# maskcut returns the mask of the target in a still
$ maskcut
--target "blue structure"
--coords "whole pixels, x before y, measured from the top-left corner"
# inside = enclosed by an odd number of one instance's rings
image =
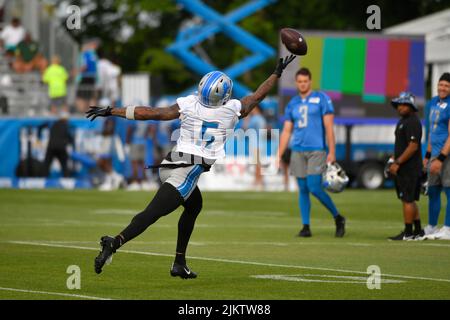
[[[218,68],[204,61],[188,49],[205,40],[215,34],[221,32],[253,53],[252,55],[233,65],[223,70],[234,82],[233,89],[235,97],[240,98],[248,95],[251,91],[236,80],[237,77],[259,65],[275,55],[275,50],[262,41],[236,25],[237,22],[272,3],[277,0],[254,0],[244,5],[225,15],[222,15],[209,7],[199,0],[177,0],[177,3],[183,5],[185,9],[202,18],[206,24],[186,28],[179,33],[175,42],[166,50],[181,60],[186,66],[200,75],[219,69]],[[190,93],[196,90],[189,90]]]

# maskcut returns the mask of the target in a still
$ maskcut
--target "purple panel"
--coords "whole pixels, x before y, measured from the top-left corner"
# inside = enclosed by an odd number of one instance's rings
[[[387,70],[388,60],[388,52],[389,44],[388,40],[370,39],[367,46],[366,70],[365,79],[365,94],[370,94],[385,95],[386,91]]]
[[[414,94],[418,97],[424,97],[425,93],[424,68],[425,69],[425,43],[416,41],[411,43],[410,51],[409,68],[409,83],[408,90]]]
[[[325,90],[324,91],[332,100],[337,101],[341,100],[343,96],[342,92],[335,91],[331,91]]]

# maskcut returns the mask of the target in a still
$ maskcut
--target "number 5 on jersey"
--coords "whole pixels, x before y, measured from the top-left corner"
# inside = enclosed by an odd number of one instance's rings
[[[299,119],[297,123],[298,123],[298,128],[303,128],[307,126],[307,119],[308,113],[307,106],[305,105],[303,105],[299,107]]]
[[[207,134],[207,130],[210,129],[217,129],[219,124],[214,122],[211,122],[203,121],[201,131],[200,139],[197,143],[197,145],[201,145],[203,143],[201,142],[206,142],[205,148],[207,148],[215,141],[215,137],[213,135]]]

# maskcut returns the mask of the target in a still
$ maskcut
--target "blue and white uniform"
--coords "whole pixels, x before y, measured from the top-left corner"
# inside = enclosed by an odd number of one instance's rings
[[[291,146],[293,151],[303,152],[304,151],[326,151],[325,130],[323,123],[323,116],[327,114],[334,114],[334,108],[331,100],[325,93],[319,92],[312,92],[309,96],[303,99],[298,95],[291,99],[286,108],[285,113],[286,120],[291,121],[294,125],[293,137]]]
[[[232,99],[228,101],[223,106],[209,107],[201,104],[197,96],[192,95],[176,99],[179,107],[181,124],[180,129],[180,136],[173,150],[172,154],[178,154],[180,153],[193,155],[197,157],[211,160],[215,160],[225,156],[225,143],[228,136],[233,134],[233,130],[239,120],[241,108],[241,101]],[[205,170],[204,166],[197,164],[176,168],[163,167],[172,164],[183,163],[184,160],[180,158],[179,162],[172,158],[171,160],[164,160],[160,169],[160,177],[162,182],[166,182],[172,184],[180,193],[184,199],[187,199],[195,188],[200,176]]]
[[[313,92],[304,98],[298,95],[291,99],[285,110],[285,120],[293,123],[293,129],[291,143],[292,155],[291,153],[290,168],[291,174],[296,177],[299,189],[299,206],[303,224],[309,226],[310,222],[310,212],[311,208],[310,193],[314,195],[331,213],[335,218],[339,214],[332,200],[324,190],[322,184],[322,175],[326,168],[326,133],[323,120],[323,117],[334,112],[333,104],[329,96],[322,92]]]
[[[429,111],[429,126],[431,150],[431,160],[428,165],[440,154],[449,136],[450,110],[450,96],[448,96],[444,99],[441,99],[437,96],[431,99],[427,104],[427,107]],[[441,209],[441,193],[443,190],[447,197],[447,200],[450,199],[450,156],[443,162],[441,172],[438,174],[429,174],[428,177],[428,201],[428,225],[433,227],[437,226]],[[444,224],[450,231],[450,205],[447,205],[446,212],[446,216]]]
[[[447,139],[449,134],[448,129],[450,118],[450,97],[441,100],[438,96],[431,98],[431,100],[427,103],[427,107],[429,111],[429,121],[430,139],[432,150],[432,157],[438,156],[444,145]]]

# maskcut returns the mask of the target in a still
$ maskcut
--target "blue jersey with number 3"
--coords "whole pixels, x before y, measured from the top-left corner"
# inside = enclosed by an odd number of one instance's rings
[[[333,114],[334,110],[332,102],[329,96],[322,92],[312,92],[309,96],[303,99],[298,95],[291,99],[285,110],[285,120],[293,122],[293,136],[291,146],[293,151],[303,152],[306,151],[320,151],[326,149],[325,134],[325,130],[323,122],[323,116],[327,114]]]

